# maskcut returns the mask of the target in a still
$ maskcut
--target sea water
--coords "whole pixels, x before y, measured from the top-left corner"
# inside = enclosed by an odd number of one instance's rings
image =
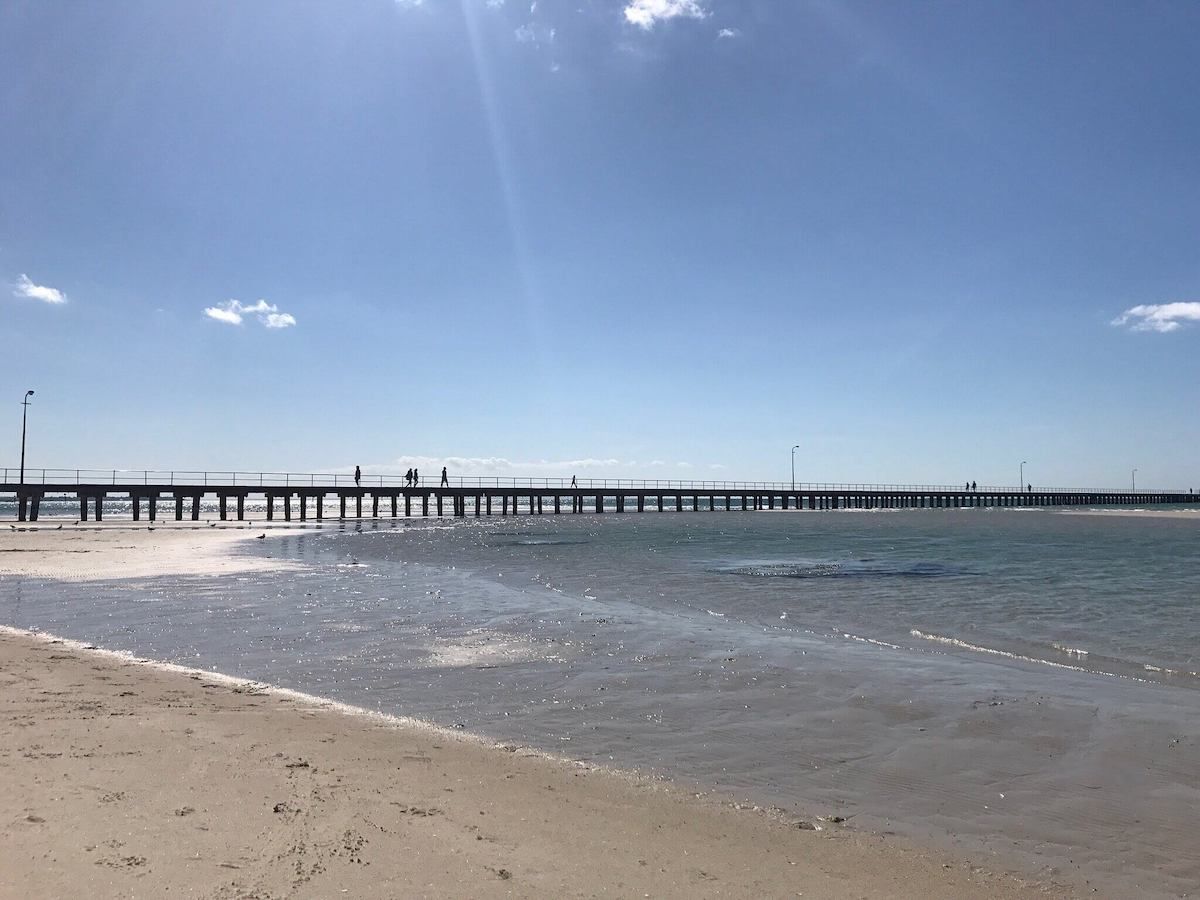
[[[1120,896],[1178,896],[1200,887],[1200,582],[1196,551],[1200,519],[1081,516],[1036,510],[934,510],[893,512],[755,513],[702,512],[326,523],[251,542],[242,551],[301,561],[298,572],[80,583],[0,578],[0,622],[277,684],[383,711],[412,715],[596,763],[641,769],[745,801],[954,846],[976,859]]]

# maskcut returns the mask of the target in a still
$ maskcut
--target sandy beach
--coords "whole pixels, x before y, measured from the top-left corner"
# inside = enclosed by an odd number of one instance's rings
[[[225,898],[454,896],[819,897],[997,897],[1068,896],[1067,890],[1023,881],[892,837],[859,832],[833,820],[801,820],[626,773],[608,771],[408,720],[369,714],[310,697],[194,670],[162,666],[46,636],[7,629],[0,633],[0,787],[7,799],[0,849],[0,896],[189,896]],[[164,572],[219,575],[273,562],[237,556],[235,541],[249,535],[219,529],[114,527],[28,531],[0,535],[4,574],[81,579]]]

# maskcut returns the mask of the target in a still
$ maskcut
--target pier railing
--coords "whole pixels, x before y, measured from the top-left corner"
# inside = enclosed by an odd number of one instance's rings
[[[1027,485],[978,485],[973,489],[962,484],[866,483],[711,480],[604,478],[579,478],[563,477],[525,477],[482,475],[450,475],[448,485],[457,488],[508,488],[604,490],[723,491],[819,491],[1011,493],[1025,493]],[[25,467],[24,483],[31,485],[162,485],[266,488],[307,487],[350,488],[356,484],[352,474],[327,473],[38,468]],[[1187,493],[1187,489],[1140,488],[1136,490],[1092,487],[1067,487],[1032,485],[1033,493]],[[362,487],[402,488],[410,486],[403,474],[363,474],[358,484]],[[19,467],[7,467],[2,470],[4,486],[17,485],[20,475]],[[440,471],[420,475],[420,487],[437,487],[440,483]]]

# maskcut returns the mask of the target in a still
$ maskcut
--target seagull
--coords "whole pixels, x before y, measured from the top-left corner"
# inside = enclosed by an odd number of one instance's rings
[[[264,540],[266,536],[265,533],[258,536],[257,535],[257,539],[262,540]]]
[[[210,528],[215,527],[216,527],[216,523],[214,523],[210,522],[209,525]]]
[[[64,525],[60,523],[57,527],[56,530],[62,530],[63,526]]]

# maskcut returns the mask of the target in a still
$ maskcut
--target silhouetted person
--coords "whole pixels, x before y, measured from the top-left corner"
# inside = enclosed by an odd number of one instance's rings
[[[413,472],[413,486],[419,486],[419,470],[414,467]]]
[[[360,467],[356,465],[354,475],[354,479],[357,488],[359,486],[361,477],[361,471]]]
[[[441,477],[441,487],[449,487],[448,480],[447,468],[444,466],[442,470]]]
[[[967,491],[970,491],[970,482],[966,482],[965,484],[965,488],[963,488]]]
[[[970,487],[972,492],[978,491],[977,490],[977,485],[975,481],[972,481]]]
[[[1032,486],[1030,482],[1027,486],[1027,492],[1032,492]]]
[[[571,486],[573,489],[578,487],[577,486],[577,481],[575,476],[572,476],[571,482]]]
[[[406,472],[405,479],[406,477],[406,486],[411,487],[413,480],[413,469],[410,467]]]

